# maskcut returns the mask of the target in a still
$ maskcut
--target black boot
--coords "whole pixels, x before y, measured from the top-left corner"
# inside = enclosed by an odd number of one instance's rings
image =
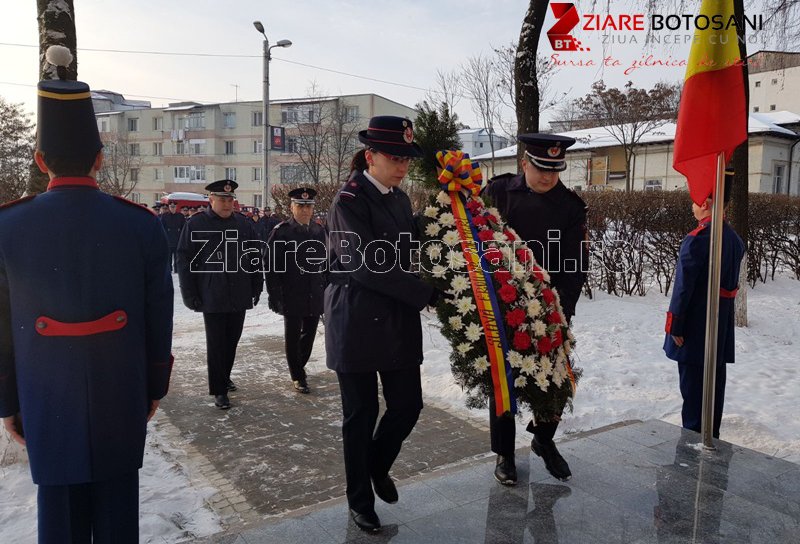
[[[494,471],[494,476],[497,481],[503,485],[511,486],[516,485],[517,479],[517,472],[515,464],[515,460],[513,456],[509,456],[497,455],[496,463],[496,467]]]
[[[531,443],[531,448],[533,452],[544,460],[546,468],[551,475],[562,481],[568,481],[571,477],[571,472],[567,463],[557,450],[555,443],[551,440],[539,440],[535,435]]]
[[[237,391],[238,388],[232,380],[228,379],[227,382],[227,391],[230,392]]]
[[[366,513],[360,513],[350,508],[350,514],[355,524],[363,531],[373,533],[380,531],[381,527],[380,521],[376,513],[373,511]]]
[[[380,499],[387,503],[392,504],[396,503],[398,501],[399,497],[397,489],[393,481],[389,475],[384,476],[386,477],[378,478],[373,478],[372,481],[375,493]]]
[[[221,409],[225,410],[230,408],[231,404],[227,394],[220,395],[215,395],[215,406]]]
[[[295,390],[300,393],[305,394],[309,394],[310,390],[305,379],[299,380],[293,380],[292,384]]]

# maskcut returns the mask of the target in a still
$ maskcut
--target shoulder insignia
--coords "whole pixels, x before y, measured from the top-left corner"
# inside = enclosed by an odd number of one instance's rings
[[[351,179],[343,185],[339,192],[340,197],[344,199],[350,200],[356,198],[361,191],[361,186],[355,181]]]
[[[30,201],[38,195],[34,194],[32,195],[27,195],[15,200],[0,204],[0,209],[11,207],[15,205]]]
[[[286,221],[282,221],[280,222],[274,226],[272,230],[274,231],[278,229],[287,223]]]
[[[116,200],[124,203],[134,207],[142,211],[146,211],[152,215],[158,217],[155,211],[149,208],[146,208],[134,202],[123,197],[114,195],[110,195]]]

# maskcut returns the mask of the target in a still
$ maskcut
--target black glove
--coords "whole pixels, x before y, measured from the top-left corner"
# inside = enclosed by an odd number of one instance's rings
[[[257,305],[260,300],[261,293],[259,292],[254,295],[252,301],[253,307],[257,306]]]
[[[196,296],[191,297],[183,297],[183,301],[186,307],[190,309],[195,311],[199,311],[202,306],[202,302],[200,298]]]

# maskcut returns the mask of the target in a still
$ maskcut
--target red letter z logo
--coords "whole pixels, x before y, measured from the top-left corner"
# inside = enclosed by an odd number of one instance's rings
[[[555,24],[547,33],[549,40],[554,51],[578,51],[580,43],[569,34],[572,29],[578,24],[580,19],[574,4],[570,3],[554,3],[549,4],[553,13],[557,20]]]

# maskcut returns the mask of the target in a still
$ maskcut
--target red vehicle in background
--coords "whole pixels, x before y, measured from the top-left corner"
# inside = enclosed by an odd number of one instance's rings
[[[174,192],[160,198],[160,202],[163,204],[167,204],[174,201],[177,205],[177,210],[175,211],[181,212],[183,208],[198,208],[202,206],[209,206],[208,196],[202,194],[187,192]],[[240,207],[238,201],[234,199],[234,209],[239,211]]]

